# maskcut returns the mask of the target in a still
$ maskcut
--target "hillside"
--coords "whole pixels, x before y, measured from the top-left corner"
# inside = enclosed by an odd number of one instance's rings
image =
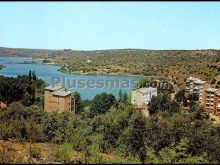
[[[60,71],[69,73],[86,74],[100,74],[123,75],[133,75],[158,76],[167,77],[171,78],[175,83],[180,79],[185,79],[186,77],[193,76],[200,78],[204,80],[215,81],[214,79],[219,80],[219,75],[220,67],[219,63],[220,57],[220,50],[215,50],[211,49],[205,50],[155,50],[133,49],[119,49],[105,50],[83,51],[78,51],[69,49],[59,50],[30,49],[22,49],[4,48],[0,48],[0,56],[10,56],[18,55],[34,57],[41,58],[49,58],[54,60],[55,64],[62,66]]]
[[[89,51],[71,51],[67,52],[61,51],[57,51],[49,54],[48,57],[55,59],[57,64],[63,66],[60,71],[72,73],[87,74],[115,74],[142,75],[149,76],[154,75],[173,78],[177,80],[178,79],[185,78],[189,76],[195,76],[205,80],[210,80],[214,78],[219,75],[220,68],[218,64],[220,57],[220,50],[147,50],[127,49],[122,50],[111,50]]]
[[[53,52],[55,50],[39,49],[34,49],[18,48],[12,48],[0,47],[0,57],[6,57],[21,56],[36,56],[40,55],[43,56],[48,54],[49,53]]]

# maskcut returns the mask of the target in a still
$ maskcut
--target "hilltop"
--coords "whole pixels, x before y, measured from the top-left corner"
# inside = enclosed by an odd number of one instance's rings
[[[39,54],[43,56],[43,55],[47,55],[47,54],[52,52],[55,50],[41,49],[35,49],[19,48],[14,48],[0,47],[0,57],[7,57],[22,56],[35,56],[39,55]]]

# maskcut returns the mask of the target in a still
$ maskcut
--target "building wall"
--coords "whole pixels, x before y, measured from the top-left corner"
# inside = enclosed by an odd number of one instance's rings
[[[214,111],[214,101],[215,93],[213,92],[205,92],[205,98],[206,98],[204,103],[204,107],[206,111],[206,112],[213,113]]]
[[[144,94],[138,91],[139,90],[134,90],[133,92],[132,90],[131,97],[131,103],[135,105],[140,106],[147,105],[153,96],[157,96],[157,91],[150,93],[146,93]]]
[[[135,105],[140,106],[144,104],[143,101],[143,96],[144,98],[143,94],[142,94],[136,90],[134,90],[133,92],[132,90],[131,97],[131,103]]]
[[[57,113],[66,112],[71,112],[72,108],[72,99],[71,94],[66,96],[57,96],[53,95],[53,92],[55,91],[45,90],[44,93],[44,108],[46,112],[59,112]],[[63,90],[65,89],[60,89]]]
[[[220,109],[218,109],[218,105],[220,104],[220,96],[216,95],[215,94],[214,103],[214,114],[216,115],[220,115]]]
[[[205,90],[209,88],[210,86],[210,84],[209,83],[205,83],[204,85],[203,83],[201,90],[200,88],[200,93],[199,102],[202,104],[204,104],[206,99],[205,94]]]

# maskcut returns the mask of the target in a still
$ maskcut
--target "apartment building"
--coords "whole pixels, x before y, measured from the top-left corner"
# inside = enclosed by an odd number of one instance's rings
[[[198,78],[190,77],[186,79],[186,89],[185,87],[186,92],[191,93],[193,93],[194,86],[194,82],[198,81],[199,79]]]
[[[210,86],[210,85],[207,81],[203,81],[197,78],[191,77],[189,77],[186,81],[186,92],[190,93],[194,95],[195,101],[197,101],[202,104],[204,104],[205,100],[204,96],[205,92],[205,90],[209,88]]]
[[[220,101],[219,102],[220,95],[219,97],[220,93],[220,89],[213,88],[209,88],[205,90],[204,99],[205,97],[204,107],[205,111],[211,113],[218,114],[219,107],[220,107],[219,105]]]
[[[131,103],[138,106],[144,106],[148,105],[148,104],[153,96],[157,96],[157,88],[154,88],[150,87],[148,88],[140,88],[132,91],[131,96]]]
[[[56,112],[60,113],[65,112],[71,112],[75,113],[75,101],[74,96],[70,91],[66,91],[66,89],[61,86],[49,86],[45,88],[44,89],[44,108],[46,112]]]
[[[215,107],[214,112],[215,115],[220,115],[220,92],[217,92],[215,95],[215,99],[214,97],[215,101],[214,99],[215,106],[214,104]]]

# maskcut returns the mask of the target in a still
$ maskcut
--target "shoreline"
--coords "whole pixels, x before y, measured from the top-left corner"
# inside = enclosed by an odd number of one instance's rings
[[[83,73],[75,72],[73,71],[69,73],[70,72],[64,71],[60,71],[58,68],[57,71],[58,71],[65,74],[71,74],[80,75],[84,76],[82,75],[91,76],[118,76],[137,77],[143,78],[144,77],[160,77],[158,76],[152,76],[142,75],[138,75],[128,74],[130,73],[126,74],[121,73],[115,74],[113,74],[109,73],[111,74],[97,73],[98,74],[94,73]],[[52,65],[61,67],[63,66],[51,64]]]
[[[84,76],[82,75],[91,76],[117,76],[132,77],[144,78],[145,77],[158,77],[160,76],[155,76],[139,75],[135,75],[128,73],[108,73],[110,74],[106,73],[80,73],[76,71],[75,72],[73,71],[69,72],[64,70],[60,70],[63,66],[57,64],[57,63],[53,61],[50,63],[42,63],[42,65],[51,65],[61,67],[57,69],[57,71],[65,74],[72,74],[79,75]],[[38,58],[40,57],[35,58],[31,57],[27,57],[27,58],[31,58],[35,61],[41,60],[45,60],[45,58]],[[12,58],[12,55],[11,57],[7,56],[6,58]],[[7,67],[3,65],[3,66],[2,70],[5,67]],[[16,57],[20,57],[22,56],[18,56]],[[26,62],[25,64],[27,64]],[[32,64],[31,62],[30,64]]]
[[[63,66],[60,65],[53,61],[52,63],[44,63],[47,65],[51,65],[60,67],[61,68],[57,69],[57,71],[65,74],[71,74],[80,75],[84,76],[82,75],[91,76],[122,76],[137,77],[149,77],[145,75],[135,75],[127,73],[128,74],[118,73],[120,74],[115,73],[117,74],[111,74],[97,73],[98,74],[94,73],[81,73],[74,71],[69,72],[64,70],[60,70]],[[41,59],[42,60],[41,58],[37,58],[36,60],[37,60]],[[153,77],[158,77],[156,76],[150,76]]]

